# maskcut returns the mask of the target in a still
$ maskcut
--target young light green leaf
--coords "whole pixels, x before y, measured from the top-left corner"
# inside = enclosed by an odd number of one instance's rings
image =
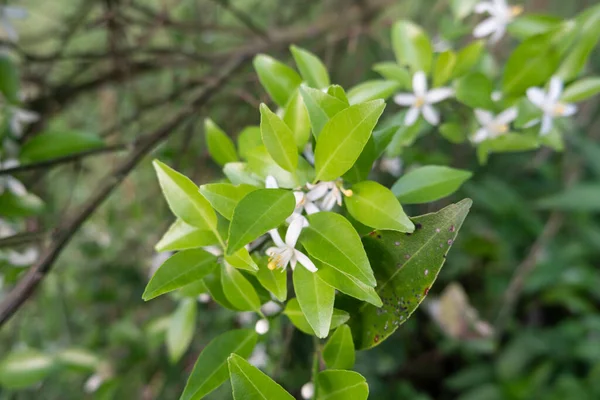
[[[451,77],[455,67],[457,60],[457,55],[453,51],[449,50],[439,54],[436,60],[433,75],[433,86],[436,87],[443,86]]]
[[[255,148],[262,145],[262,138],[260,128],[259,126],[248,126],[242,130],[239,134],[237,138],[237,142],[239,153],[242,159],[247,160],[249,155],[253,150]]]
[[[428,214],[414,218],[413,221],[418,228],[410,235],[392,231],[376,231],[376,235],[368,235],[363,238],[363,244],[371,261],[375,267],[377,282],[376,290],[383,300],[382,309],[365,303],[358,309],[356,318],[349,319],[357,349],[366,349],[377,345],[394,332],[400,324],[405,322],[424,299],[442,267],[446,255],[452,245],[472,203],[471,199],[466,199],[449,206],[436,213]]]
[[[259,298],[252,284],[246,279],[242,273],[226,263],[222,268],[221,275],[221,282],[224,294],[228,301],[237,309],[243,311],[259,311],[261,304]]]
[[[414,225],[405,213],[400,203],[393,193],[383,185],[373,181],[364,181],[352,186],[353,195],[345,198],[345,203],[348,210],[353,217],[360,222],[370,227],[377,229],[384,229],[394,230],[402,232],[410,232],[414,231]]]
[[[271,57],[263,54],[259,54],[254,59],[253,64],[262,85],[274,102],[283,108],[287,103],[294,92],[302,82],[302,78],[293,69]]]
[[[279,301],[284,302],[287,298],[287,274],[281,270],[272,270],[268,268],[268,259],[263,257],[259,263],[259,269],[256,276],[261,285],[274,295]]]
[[[295,398],[291,395],[272,379],[238,355],[232,354],[228,359],[229,373],[233,391],[233,396],[234,400],[293,400]]]
[[[455,169],[443,166],[425,166],[414,169],[403,176],[392,186],[391,190],[396,197],[404,204],[426,203],[434,201],[447,196],[453,193],[467,180],[473,175],[470,171]]]
[[[246,270],[254,272],[258,271],[258,267],[250,255],[246,248],[242,247],[232,255],[225,256],[225,261],[235,268]]]
[[[301,75],[309,86],[319,89],[326,87],[330,85],[330,79],[326,67],[318,57],[312,53],[299,47],[292,45],[290,49]]]
[[[210,295],[214,301],[225,308],[232,310],[239,311],[227,298],[223,290],[222,279],[222,268],[219,267],[205,277],[203,281]]]
[[[348,100],[351,105],[362,103],[378,99],[382,99],[385,100],[398,91],[403,86],[395,80],[370,80],[357,85],[350,89],[348,93]]]
[[[293,133],[283,120],[282,120],[268,108],[265,104],[261,104],[260,107],[261,120],[260,124],[262,139],[267,150],[275,162],[284,169],[293,173],[296,169],[298,161],[298,154]]]
[[[183,221],[190,225],[201,228],[207,228],[216,233],[217,217],[209,202],[200,194],[197,187],[190,179],[157,160],[153,162],[159,181],[162,190],[172,212]]]
[[[251,185],[245,184],[234,185],[226,183],[216,183],[212,184],[200,185],[200,193],[207,199],[214,209],[218,211],[222,215],[229,220],[232,219],[234,210],[241,199],[251,192],[257,189],[257,187]]]
[[[0,362],[0,384],[3,388],[10,389],[20,389],[34,384],[44,379],[54,368],[55,362],[53,358],[36,350],[30,349],[21,349],[8,354]]]
[[[95,134],[78,131],[62,131],[58,132],[46,132],[35,136],[24,144],[21,148],[19,156],[21,163],[33,163],[67,156],[71,154],[100,148],[104,147],[104,142],[102,138]]]
[[[240,201],[234,211],[233,217],[229,229],[229,238],[227,250],[227,254],[231,255],[244,246],[270,230],[276,228],[284,222],[286,218],[290,216],[295,208],[295,199],[292,192],[281,189],[259,189],[248,194]]]
[[[346,109],[349,105],[338,98],[327,93],[324,93],[320,90],[314,89],[303,85],[299,90],[307,110],[312,128],[313,134],[317,139],[323,128],[330,119],[342,110]]]
[[[417,25],[404,19],[395,23],[392,28],[392,44],[397,61],[401,65],[408,65],[413,72],[420,71],[429,72],[431,67],[433,51],[430,41],[426,33]]]
[[[212,271],[216,266],[217,258],[204,250],[200,249],[189,249],[176,253],[164,262],[154,274],[143,293],[142,298],[147,301],[160,295],[182,287],[193,282],[200,280]]]
[[[351,330],[348,325],[341,325],[334,333],[323,348],[323,358],[328,369],[352,369],[355,362],[355,353]]]
[[[568,86],[564,91],[560,99],[565,102],[579,102],[600,93],[600,77],[589,77],[576,81]]]
[[[317,376],[317,396],[316,400],[367,400],[369,392],[369,388],[365,378],[357,372],[344,370],[328,370],[320,372]]]
[[[375,130],[372,134],[357,160],[354,164],[351,169],[346,172],[343,176],[344,181],[356,183],[366,180],[373,167],[373,163],[380,157],[391,142],[399,128],[400,127],[396,125]]]
[[[226,332],[212,340],[201,352],[195,364],[180,400],[199,400],[217,388],[228,379],[229,374],[227,364],[228,357],[232,354],[237,354],[242,357],[249,357],[251,354],[257,342],[258,336],[253,330],[240,329]]]
[[[229,163],[224,166],[223,172],[227,178],[232,184],[236,185],[245,184],[258,187],[262,187],[264,183],[249,167],[248,163],[238,162],[233,163]],[[265,151],[266,154],[266,148]]]
[[[308,182],[314,181],[314,168],[302,157],[298,157],[298,163],[297,170],[292,173],[280,167],[271,157],[265,147],[261,145],[255,148],[249,157],[248,167],[255,175],[260,177],[264,181],[267,176],[273,176],[276,180],[280,188],[296,188],[304,185]]]
[[[311,127],[308,113],[299,90],[297,90],[284,109],[283,120],[292,131],[297,148],[302,151],[310,138]]]
[[[213,231],[206,229],[197,228],[187,224],[180,219],[177,219],[169,228],[155,246],[155,250],[158,252],[182,250],[190,249],[213,245],[219,244],[219,242]]]
[[[206,118],[204,122],[206,143],[210,154],[217,164],[223,167],[226,163],[235,162],[239,160],[234,144],[230,137],[209,118]]]
[[[357,159],[368,141],[375,126],[385,107],[384,100],[375,100],[370,102],[354,105],[340,112],[328,121],[318,138],[315,151],[315,165],[317,173],[316,180],[326,181],[336,179],[350,169]]]
[[[406,68],[402,67],[394,62],[382,62],[374,65],[372,69],[378,73],[387,80],[392,80],[400,83],[400,89],[410,89],[412,84],[411,82],[412,80],[411,76]]]
[[[298,302],[297,298],[292,298],[287,302],[283,313],[287,316],[295,327],[304,333],[315,336],[315,334],[302,311]],[[330,329],[335,329],[349,320],[349,314],[345,311],[333,308]]]
[[[346,108],[347,106],[348,108],[349,104],[348,98],[345,91],[342,86],[338,85],[332,85],[327,88],[327,94],[336,98],[345,104]]]
[[[168,328],[166,334],[166,344],[169,356],[170,362],[175,363],[181,358],[188,348],[192,341],[196,323],[197,305],[196,299],[190,298],[184,298],[179,304],[175,312],[171,315]]]
[[[340,215],[332,212],[321,212],[308,216],[309,226],[303,229],[300,239],[301,242],[311,256],[329,265],[340,273],[357,280],[369,286],[375,286],[376,282],[367,257],[360,242],[360,237],[347,219]]]
[[[324,338],[328,335],[331,323],[335,293],[335,289],[323,281],[314,273],[302,267],[297,267],[293,273],[293,279],[294,287],[298,302],[303,313],[310,326],[311,326],[317,337]]]
[[[313,260],[318,269],[316,274],[325,282],[339,291],[357,299],[368,302],[378,307],[382,306],[382,302],[374,288],[362,282],[358,279],[349,274],[344,273],[328,264],[325,263],[318,260]]]
[[[485,48],[485,43],[482,39],[471,43],[458,51],[456,60],[454,68],[452,73],[451,78],[456,78],[461,76],[471,71],[480,59],[484,48]]]

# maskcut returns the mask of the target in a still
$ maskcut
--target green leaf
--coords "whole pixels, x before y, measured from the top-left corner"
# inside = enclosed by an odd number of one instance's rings
[[[245,184],[254,186],[259,187],[264,186],[263,181],[254,173],[252,171],[248,164],[249,163],[238,162],[233,163],[229,163],[224,166],[223,172],[227,178],[232,184],[236,185]],[[265,151],[266,154],[266,148]]]
[[[471,13],[476,3],[478,3],[478,0],[450,0],[450,7],[455,18],[459,20],[463,19]]]
[[[456,80],[455,87],[455,91],[456,99],[466,105],[473,108],[493,109],[494,103],[491,98],[493,88],[493,84],[490,79],[483,74],[478,72],[470,73]]]
[[[294,400],[294,397],[287,392],[278,384],[258,369],[236,354],[232,354],[228,359],[229,373],[233,391],[233,400]]]
[[[291,191],[280,189],[259,189],[248,194],[239,202],[234,212],[229,229],[229,238],[227,250],[229,256],[245,245],[256,239],[270,230],[276,228],[284,222],[292,213],[295,208],[295,199]]]
[[[434,69],[433,76],[433,86],[436,87],[442,86],[449,81],[453,73],[457,60],[457,55],[452,51],[448,50],[440,54],[437,58]]]
[[[412,84],[412,78],[407,69],[400,66],[394,62],[382,62],[374,65],[372,69],[378,73],[387,80],[395,81],[401,84],[400,88],[405,89],[410,89]]]
[[[347,276],[351,279],[355,279],[369,286],[375,286],[376,282],[367,257],[360,242],[360,237],[347,219],[340,215],[332,212],[321,212],[308,216],[309,226],[303,229],[300,240],[303,245],[311,256],[329,265],[340,273]]]
[[[350,89],[348,93],[348,100],[351,105],[362,103],[378,99],[381,99],[385,100],[398,91],[402,86],[400,83],[394,80],[370,80],[359,84]]]
[[[267,150],[275,162],[284,169],[293,173],[296,169],[298,161],[298,154],[294,136],[292,132],[285,122],[272,112],[269,109],[265,104],[260,104],[261,123],[260,121],[262,140]]]
[[[43,161],[63,157],[72,154],[105,147],[103,139],[96,135],[85,132],[75,131],[67,131],[65,132],[46,132],[34,137],[23,145],[19,156],[20,160],[23,164]]]
[[[217,260],[216,257],[202,249],[189,249],[177,253],[165,261],[154,274],[143,293],[142,298],[147,301],[160,295],[182,287],[203,278],[215,268]]]
[[[0,385],[7,389],[18,389],[30,386],[44,379],[52,370],[55,363],[53,358],[36,350],[30,349],[21,349],[8,354],[0,361]]]
[[[157,160],[153,160],[153,164],[157,174],[161,188],[171,210],[175,215],[188,224],[193,226],[212,230],[216,236],[217,217],[209,202],[200,193],[197,186],[190,179]]]
[[[253,272],[258,271],[258,267],[250,255],[246,248],[242,247],[232,255],[225,256],[225,261],[235,268],[246,270]]]
[[[261,54],[255,57],[253,63],[261,83],[273,101],[283,108],[288,102],[297,87],[302,83],[302,79],[295,70],[267,55]]]
[[[203,279],[198,281],[194,282],[183,287],[178,291],[178,294],[184,297],[191,297],[196,298],[200,295],[209,292]]]
[[[190,298],[185,298],[180,301],[178,308],[171,316],[166,336],[166,343],[170,361],[171,363],[175,363],[181,358],[188,348],[192,341],[196,322],[197,304],[196,299]]]
[[[20,94],[20,78],[18,68],[11,58],[6,54],[0,54],[0,93],[9,103],[16,104],[20,102],[19,92]]]
[[[351,330],[348,325],[341,325],[334,333],[323,348],[323,358],[328,369],[350,369],[354,366],[355,360],[355,353]]]
[[[297,148],[302,151],[310,138],[311,127],[308,112],[305,105],[299,90],[297,90],[284,109],[283,120],[292,131]]]
[[[324,338],[328,335],[331,323],[335,293],[335,289],[324,282],[314,273],[299,265],[293,272],[293,279],[294,287],[298,302],[305,317],[317,337]]]
[[[452,74],[451,78],[459,77],[471,71],[480,59],[484,48],[485,48],[485,43],[482,39],[477,41],[475,41],[461,49],[457,54],[456,62]]]
[[[538,201],[537,204],[538,208],[566,211],[591,212],[596,212],[600,211],[600,185],[593,183],[581,183],[577,185],[569,188],[564,191],[544,198]]]
[[[394,230],[402,232],[410,232],[414,231],[414,226],[404,211],[400,203],[393,193],[386,187],[374,181],[364,181],[352,186],[353,195],[345,199],[346,206],[350,214],[358,221],[370,227],[377,229],[385,229]]]
[[[102,362],[99,356],[87,349],[71,347],[73,348],[67,348],[56,353],[55,357],[55,361],[63,366],[79,372],[94,372],[99,366],[100,368]]]
[[[222,268],[217,268],[210,274],[206,276],[203,280],[210,295],[217,303],[226,308],[232,310],[239,311],[227,298],[223,290],[222,280]]]
[[[244,184],[234,185],[226,183],[216,183],[212,184],[200,185],[200,193],[206,198],[213,208],[230,221],[232,219],[235,208],[241,199],[251,192],[257,189],[255,186]]]
[[[507,133],[493,139],[487,140],[479,144],[477,151],[477,156],[480,163],[484,165],[490,153],[512,152],[533,150],[539,148],[540,145],[538,136],[527,135],[514,133]]]
[[[346,107],[348,107],[349,103],[348,98],[344,89],[339,85],[330,85],[327,90],[327,94],[336,98],[342,102],[343,102]]]
[[[522,40],[526,39],[533,36],[545,33],[558,27],[563,21],[561,18],[549,15],[538,15],[526,14],[528,15],[523,15],[513,20],[508,26],[508,32],[512,35]]]
[[[287,298],[287,274],[282,270],[277,269],[275,270],[268,269],[268,259],[263,257],[259,263],[259,269],[256,276],[261,285],[274,295],[279,301],[284,302]]]
[[[2,210],[2,217],[9,218],[22,218],[41,214],[45,209],[45,205],[41,199],[32,193],[28,193],[23,196],[19,196],[9,191],[5,191],[0,197],[0,210]]]
[[[260,128],[259,126],[248,126],[242,130],[239,134],[237,138],[237,142],[240,155],[242,159],[247,160],[249,155],[255,147],[262,145],[262,138]]]
[[[228,264],[222,267],[221,276],[221,282],[225,296],[230,303],[237,309],[243,311],[259,311],[261,306],[259,298],[252,284],[245,278],[243,274]]]
[[[461,124],[453,122],[449,122],[441,125],[439,129],[441,135],[450,142],[456,144],[463,143],[467,138],[465,128]]]
[[[357,299],[365,301],[379,307],[382,305],[382,301],[377,294],[374,288],[362,282],[358,279],[351,275],[343,272],[325,263],[318,260],[313,260],[318,269],[316,274],[325,282],[339,291]]]
[[[308,322],[304,314],[300,308],[297,298],[292,298],[287,302],[283,313],[287,316],[296,328],[309,335],[316,335]],[[349,314],[345,311],[333,308],[330,329],[335,329],[349,320]]]
[[[456,191],[462,184],[473,175],[470,171],[455,169],[443,166],[424,166],[412,170],[403,176],[392,186],[391,190],[402,203],[406,204],[425,203],[434,201],[450,195]]]
[[[343,175],[343,179],[352,183],[356,183],[367,179],[368,176],[372,169],[374,163],[383,153],[392,140],[395,134],[398,130],[400,126],[391,126],[389,127],[375,130],[372,134],[357,160],[350,170],[349,170]]]
[[[280,188],[296,188],[304,185],[314,179],[314,170],[310,164],[302,157],[298,157],[298,165],[297,170],[292,173],[280,167],[271,157],[264,146],[262,145],[254,149],[249,159],[249,166],[252,171],[264,181],[269,174],[275,178]],[[261,187],[265,184],[261,182]]]
[[[402,20],[395,23],[392,28],[392,44],[397,61],[401,65],[407,65],[411,68],[412,72],[423,71],[427,74],[431,68],[433,51],[430,41],[426,33],[417,25],[409,21]]]
[[[309,86],[319,89],[326,87],[330,85],[330,80],[328,72],[325,66],[317,56],[306,50],[296,46],[292,45],[290,49],[301,75]]]
[[[412,219],[417,229],[410,235],[389,231],[379,231],[363,238],[363,243],[375,270],[377,281],[377,292],[383,300],[383,308],[378,308],[365,303],[358,309],[356,318],[351,318],[350,325],[353,331],[353,336],[358,349],[366,349],[379,344],[396,330],[399,325],[405,322],[424,299],[435,280],[445,260],[446,255],[452,245],[472,203],[470,198],[449,206],[435,213],[425,215]]]
[[[206,143],[210,154],[217,164],[223,167],[226,163],[235,162],[239,160],[234,144],[230,137],[218,126],[209,118],[206,118],[204,122]]]
[[[506,64],[503,79],[503,92],[515,96],[523,95],[529,87],[543,85],[555,72],[560,62],[560,54],[548,35],[541,35],[530,38],[524,41],[513,51]]]
[[[330,119],[342,110],[346,109],[349,105],[345,103],[338,98],[326,93],[324,93],[320,90],[315,89],[304,86],[301,86],[299,90],[302,97],[308,113],[314,136],[318,138],[323,128]]]
[[[201,352],[195,364],[182,395],[180,400],[197,400],[202,398],[217,388],[228,379],[229,375],[228,371],[227,362],[228,357],[232,354],[237,354],[242,357],[249,357],[251,354],[257,342],[258,336],[253,330],[241,329],[236,330],[231,330],[222,334],[211,341]]]
[[[326,181],[336,179],[350,169],[357,159],[368,141],[375,126],[385,107],[384,100],[375,100],[370,102],[354,105],[338,113],[326,124],[318,138],[315,151],[315,165],[317,173],[316,180]]]
[[[155,246],[155,250],[158,252],[182,250],[190,249],[219,244],[219,242],[212,230],[204,229],[200,229],[187,224],[178,218],[169,228],[160,240]]]
[[[357,372],[342,370],[328,370],[320,372],[317,376],[317,396],[316,400],[367,400],[369,393],[369,388],[365,378]]]
[[[600,77],[586,77],[571,84],[565,89],[560,99],[565,102],[579,102],[600,93]]]

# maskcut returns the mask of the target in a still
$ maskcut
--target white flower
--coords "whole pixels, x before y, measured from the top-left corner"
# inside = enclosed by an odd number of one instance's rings
[[[20,181],[13,177],[9,175],[0,175],[0,196],[7,189],[17,196],[21,197],[26,195],[27,191],[24,185]],[[10,159],[0,164],[0,170],[11,169],[9,168],[17,167],[20,163],[15,159]]]
[[[304,149],[303,154],[306,160],[312,165],[314,165],[315,159],[312,143],[309,141],[306,145]]]
[[[39,253],[37,249],[33,247],[29,247],[23,252],[9,251],[7,256],[7,260],[10,264],[14,266],[21,267],[28,266],[34,263],[39,257]]]
[[[19,137],[22,135],[24,126],[35,122],[39,120],[39,114],[35,112],[14,107],[10,107],[11,115],[10,124],[11,130],[14,136]]]
[[[413,76],[413,80],[412,84],[414,94],[406,93],[397,94],[394,98],[395,103],[402,106],[410,106],[405,118],[405,124],[409,126],[413,125],[417,120],[420,114],[432,125],[437,125],[439,122],[439,113],[432,105],[453,96],[454,92],[450,87],[438,88],[428,91],[426,77],[424,71],[418,71]]]
[[[277,314],[280,310],[281,312],[281,306],[277,303],[273,301],[267,301],[261,308],[263,314],[267,316],[271,316]]]
[[[248,359],[248,362],[252,365],[258,368],[262,368],[266,366],[268,359],[268,355],[266,351],[266,347],[264,343],[258,343],[255,347],[251,355]]]
[[[84,391],[87,393],[93,393],[97,391],[100,387],[104,381],[104,379],[100,374],[96,373],[95,373],[88,378],[84,384]]]
[[[292,221],[287,230],[284,243],[276,228],[269,232],[276,247],[267,248],[266,253],[269,257],[268,269],[273,270],[280,267],[283,272],[289,263],[293,271],[298,262],[311,272],[316,272],[317,269],[313,262],[303,253],[295,249],[296,244],[300,235],[301,231],[304,226],[304,220],[297,218]]]
[[[319,208],[323,211],[330,211],[336,204],[341,207],[343,198],[342,195],[350,198],[353,194],[352,190],[343,188],[343,180],[339,179],[335,181],[330,181],[320,182],[314,185],[310,183],[306,185],[309,191],[306,196],[309,201],[314,201],[319,200]]]
[[[267,333],[269,330],[269,321],[266,319],[261,319],[256,322],[255,326],[255,330],[259,335],[263,335]]]
[[[478,143],[488,139],[492,139],[509,132],[509,124],[517,118],[518,112],[517,108],[512,107],[507,109],[495,116],[491,112],[480,109],[475,109],[475,115],[481,127],[472,138],[473,142]]]
[[[474,10],[477,14],[487,13],[491,16],[478,24],[473,31],[473,36],[477,38],[485,37],[490,35],[490,43],[497,43],[505,34],[507,25],[512,21],[514,17],[518,16],[524,9],[520,6],[508,6],[505,0],[492,0],[490,1],[483,1],[475,5]]]
[[[11,6],[0,6],[0,26],[5,32],[7,36],[10,41],[14,42],[18,40],[18,34],[11,21],[13,19],[23,19],[27,17],[27,12],[24,8]]]
[[[574,115],[578,108],[573,104],[563,103],[559,101],[563,87],[563,81],[557,76],[553,76],[550,81],[549,85],[549,89],[547,93],[542,89],[537,87],[532,87],[527,90],[527,96],[530,102],[532,103],[542,110],[543,114],[540,134],[544,135],[548,134],[552,128],[554,118],[559,117],[566,117]]]
[[[314,385],[312,382],[308,382],[302,386],[301,391],[301,395],[303,399],[308,400],[313,398],[314,394]]]
[[[314,198],[314,196],[310,196],[310,192],[305,194],[304,192],[300,191],[294,191],[293,193],[296,201],[296,205],[294,210],[291,216],[286,219],[287,222],[290,223],[295,219],[299,217],[304,220],[304,225],[309,224],[305,217],[302,216],[302,212],[305,211],[307,215],[310,215],[318,212],[321,210],[312,202],[318,198]],[[270,175],[266,177],[265,184],[266,189],[275,189],[279,188],[276,179]]]
[[[383,157],[380,162],[379,166],[381,170],[390,174],[395,177],[400,177],[402,170],[402,161],[400,157]]]

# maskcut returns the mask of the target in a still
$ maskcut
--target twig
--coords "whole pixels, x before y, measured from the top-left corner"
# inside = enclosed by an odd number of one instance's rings
[[[34,232],[29,232],[19,233],[9,236],[0,239],[0,248],[13,247],[23,245],[25,244],[38,242],[43,240],[50,235],[50,232],[36,231]]]

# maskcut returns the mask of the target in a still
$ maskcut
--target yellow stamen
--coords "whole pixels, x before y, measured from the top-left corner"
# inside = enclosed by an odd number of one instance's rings
[[[274,270],[278,267],[275,261],[270,260],[268,264],[268,269],[272,271],[273,270]]]
[[[424,99],[421,97],[417,97],[415,101],[414,106],[418,108],[422,107],[425,103]]]
[[[512,17],[515,17],[519,15],[523,12],[523,7],[521,6],[512,6],[510,9],[510,13]]]
[[[341,190],[341,192],[347,197],[351,197],[353,195],[353,191],[350,189],[344,189],[343,187],[339,189]]]
[[[508,125],[504,124],[497,124],[493,125],[493,130],[497,133],[505,133],[509,131]]]
[[[556,103],[553,109],[553,113],[556,115],[562,115],[565,113],[566,109],[565,105],[561,103]]]

